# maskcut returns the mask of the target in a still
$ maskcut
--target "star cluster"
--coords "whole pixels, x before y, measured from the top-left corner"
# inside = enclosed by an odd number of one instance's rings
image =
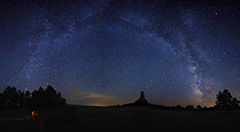
[[[60,91],[70,104],[96,105],[112,105],[132,102],[139,97],[140,91],[144,91],[148,102],[170,106],[179,104],[183,106],[189,104],[194,105],[213,106],[216,99],[216,95],[220,90],[229,89],[233,96],[240,98],[240,78],[239,67],[240,47],[239,2],[232,1],[224,2],[215,2],[211,1],[198,3],[177,1],[131,0],[120,1],[116,0],[86,1],[45,1],[37,2],[21,2],[5,1],[1,2],[0,15],[0,25],[1,29],[0,42],[0,90],[12,85],[18,89],[31,91],[49,85]]]

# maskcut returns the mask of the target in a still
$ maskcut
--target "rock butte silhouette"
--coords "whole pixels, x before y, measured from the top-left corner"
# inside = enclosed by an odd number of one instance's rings
[[[148,106],[149,104],[147,100],[145,99],[145,95],[143,91],[141,91],[141,93],[140,97],[137,101],[133,102],[137,105],[135,106]]]
[[[143,107],[150,106],[150,105],[146,99],[145,100],[145,95],[143,91],[141,91],[140,98],[133,103],[125,104],[122,106],[135,107]]]

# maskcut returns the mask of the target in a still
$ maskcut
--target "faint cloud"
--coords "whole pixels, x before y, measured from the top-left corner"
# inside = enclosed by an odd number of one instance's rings
[[[134,101],[135,99],[134,97],[126,98],[123,99],[122,96],[120,97],[116,95],[101,94],[97,92],[93,91],[87,91],[87,92],[82,88],[71,88],[73,89],[69,89],[68,94],[69,92],[69,98],[67,99],[67,103],[70,104],[82,105],[91,106],[106,106],[122,104]]]
[[[82,98],[86,98],[101,99],[111,99],[116,98],[114,96],[102,94],[97,93],[93,92],[83,92],[78,89],[72,89],[71,92],[74,96],[78,96]]]
[[[86,96],[84,97],[87,98],[96,98],[105,99],[114,98],[114,96],[107,95],[94,93],[90,93]]]
[[[84,105],[88,106],[92,106],[105,107],[110,105],[104,104],[85,104]]]

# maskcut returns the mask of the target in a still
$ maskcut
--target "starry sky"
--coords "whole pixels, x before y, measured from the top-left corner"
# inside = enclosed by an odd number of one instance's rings
[[[169,106],[175,105],[214,106],[216,99],[216,94],[224,89],[228,89],[235,98],[240,99],[240,12],[240,2],[231,1],[217,2],[211,0],[198,3],[168,0],[91,0],[87,1],[61,0],[44,0],[40,2],[35,2],[3,0],[0,5],[0,92],[8,86],[15,87],[23,91],[27,90],[31,91],[36,90],[41,86],[45,88],[50,85],[60,92],[69,104],[104,106],[129,103],[138,99],[142,90],[149,103],[158,104]]]

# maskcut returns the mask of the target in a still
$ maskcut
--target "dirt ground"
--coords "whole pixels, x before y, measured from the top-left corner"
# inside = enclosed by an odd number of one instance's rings
[[[0,111],[0,131],[3,132],[34,132],[32,131],[41,132],[54,132],[52,131],[61,132],[100,132],[104,131],[105,132],[109,131],[114,132],[130,132],[134,131],[143,132],[143,131],[147,132],[172,131],[172,132],[181,131],[189,132],[192,131],[196,132],[217,131],[223,131],[236,132],[240,131],[239,123],[240,121],[240,111],[238,110],[227,113],[224,111],[179,111],[155,110],[147,108],[124,108],[110,107],[106,108],[102,107],[75,106],[71,105],[55,107],[34,108],[39,115],[40,119],[39,121],[29,121],[30,115],[32,108],[26,109],[9,110],[5,111]]]

